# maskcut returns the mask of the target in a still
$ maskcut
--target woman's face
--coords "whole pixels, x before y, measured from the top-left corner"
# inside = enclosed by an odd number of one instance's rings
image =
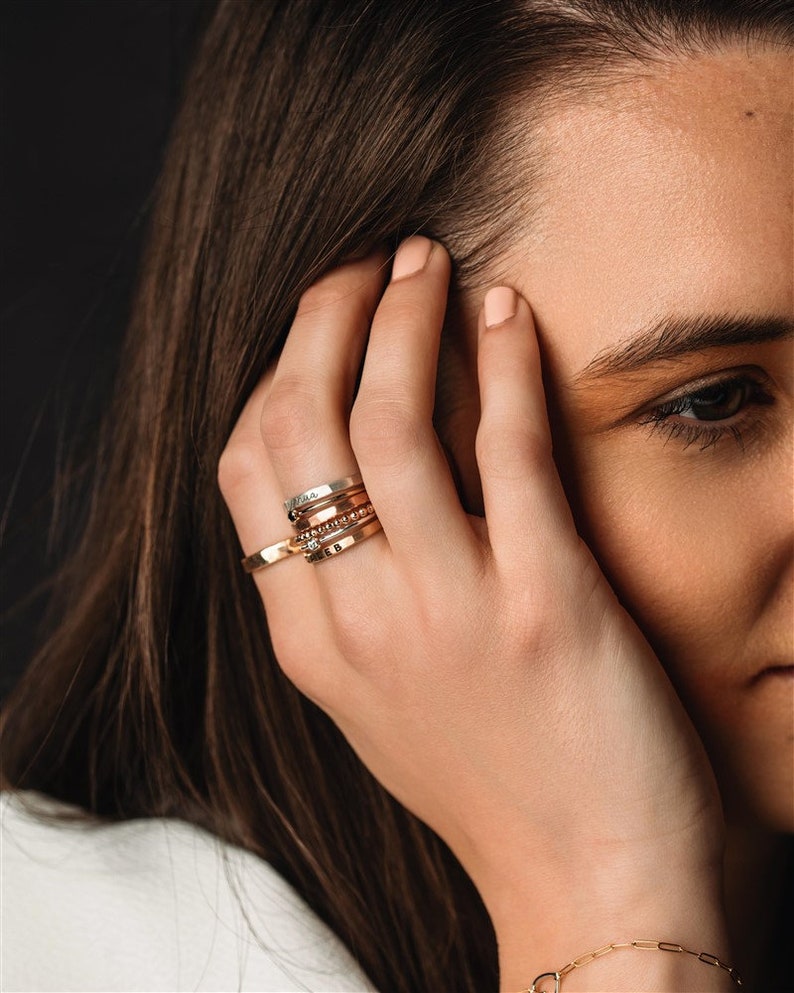
[[[793,828],[794,678],[792,643],[792,423],[794,412],[792,206],[792,59],[783,53],[738,50],[653,69],[554,112],[540,129],[541,146],[545,151],[541,205],[499,270],[531,302],[541,339],[557,459],[579,526],[615,588],[656,649],[707,743],[732,818],[752,810],[766,823]]]

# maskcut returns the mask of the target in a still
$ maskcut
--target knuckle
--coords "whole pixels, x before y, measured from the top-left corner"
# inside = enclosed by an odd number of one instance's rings
[[[252,480],[261,480],[262,464],[262,450],[260,446],[245,442],[227,446],[222,452],[218,462],[217,474],[218,484],[222,494],[226,497],[237,492]]]
[[[305,646],[300,644],[301,638],[286,625],[275,626],[271,624],[270,632],[272,645],[275,657],[283,673],[301,690],[310,686],[311,682],[311,667],[308,663]]]
[[[264,442],[271,451],[304,451],[313,447],[328,418],[324,414],[318,399],[305,382],[292,379],[275,384],[263,408],[261,420],[261,431]]]
[[[302,650],[299,637],[289,624],[279,624],[270,619],[269,625],[270,640],[274,655],[282,671],[292,679],[292,673],[300,669],[301,650],[306,651],[304,646]]]
[[[358,274],[342,269],[330,273],[322,277],[304,291],[299,300],[296,316],[301,319],[310,315],[313,319],[321,317],[327,312],[337,311],[341,304],[346,311],[367,320],[366,295],[361,290],[369,285]]]
[[[271,643],[274,655],[279,667],[288,680],[302,693],[321,705],[325,701],[329,691],[327,675],[330,667],[323,664],[316,653],[307,649],[305,628],[298,628],[293,624],[279,624],[271,622],[269,626]]]
[[[359,666],[382,656],[388,641],[384,629],[385,618],[381,616],[376,619],[376,613],[369,614],[362,612],[362,592],[358,584],[350,584],[340,583],[326,603],[334,645],[341,656],[351,665]]]
[[[389,300],[388,309],[388,322],[393,331],[395,338],[399,340],[413,328],[427,326],[427,305],[424,297],[413,293],[406,294],[401,292],[397,298]],[[398,284],[398,287],[401,291],[406,288]]]
[[[373,663],[383,658],[383,640],[375,634],[371,626],[365,624],[362,631],[356,632],[357,625],[351,625],[349,612],[344,618],[332,609],[319,621],[305,625],[295,625],[293,620],[276,620],[269,623],[271,645],[276,662],[283,675],[303,694],[327,713],[348,711],[357,680],[363,672],[370,678],[373,674]],[[353,616],[360,615],[360,602],[353,609]]]
[[[369,398],[357,402],[351,415],[350,427],[351,441],[355,452],[370,464],[383,465],[403,464],[410,461],[423,443],[423,430],[417,412],[401,402],[390,399]]]
[[[523,429],[517,426],[508,428],[481,425],[476,437],[475,447],[478,464],[482,471],[494,477],[514,480],[532,473],[546,466],[551,457],[551,446],[548,438],[528,427]]]
[[[303,316],[332,307],[345,297],[348,290],[344,282],[337,273],[332,273],[321,278],[304,291],[299,300],[297,311],[298,316]]]
[[[333,609],[332,614],[334,625],[336,645],[342,657],[354,668],[359,669],[380,656],[380,639],[375,637],[373,632],[368,625],[350,625],[350,614],[342,610]]]

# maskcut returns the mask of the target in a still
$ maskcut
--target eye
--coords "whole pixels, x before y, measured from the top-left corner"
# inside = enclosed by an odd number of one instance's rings
[[[715,383],[672,401],[670,406],[676,408],[673,412],[682,417],[700,421],[719,421],[728,419],[739,413],[751,399],[755,384],[747,380],[736,379]]]
[[[687,389],[671,397],[662,399],[640,416],[640,423],[651,427],[652,431],[660,431],[668,439],[681,439],[685,449],[695,444],[701,451],[711,447],[729,436],[743,449],[746,435],[752,430],[762,427],[764,423],[760,408],[775,403],[765,386],[769,381],[760,369],[757,373],[737,372],[707,383],[693,384]]]

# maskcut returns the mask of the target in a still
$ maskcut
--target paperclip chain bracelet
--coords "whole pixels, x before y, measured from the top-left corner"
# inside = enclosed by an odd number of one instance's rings
[[[612,943],[576,958],[558,971],[544,973],[535,978],[530,987],[521,993],[561,993],[560,981],[564,976],[598,958],[616,949],[623,948],[631,948],[689,954],[705,964],[720,968],[726,972],[738,987],[743,985],[738,972],[715,956],[705,952],[694,952],[677,943],[649,940],[635,940],[630,942]],[[537,984],[545,980],[555,980],[553,989],[539,989]]]

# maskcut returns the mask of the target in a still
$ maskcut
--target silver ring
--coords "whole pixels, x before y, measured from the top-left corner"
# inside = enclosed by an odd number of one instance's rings
[[[339,479],[332,482],[316,486],[289,499],[284,502],[284,507],[287,514],[305,504],[331,495],[339,491],[362,485],[362,477],[358,472],[350,476]]]

